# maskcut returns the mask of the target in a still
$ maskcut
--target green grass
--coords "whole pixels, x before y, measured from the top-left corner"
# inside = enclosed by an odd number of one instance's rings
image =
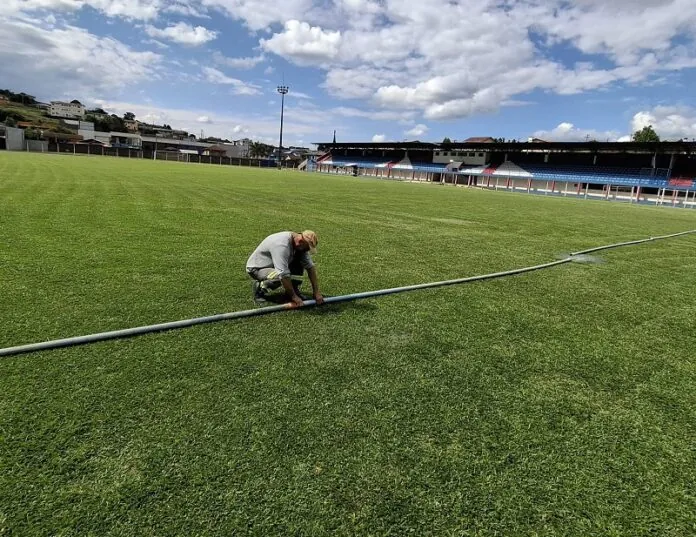
[[[11,102],[0,102],[0,111],[11,113],[14,116],[19,116],[18,121],[29,121],[39,125],[51,128],[57,128],[61,122],[57,120],[49,118],[42,110],[29,106],[22,105],[21,103]]]
[[[414,535],[463,536],[683,536],[696,534],[696,282],[696,236],[602,252],[605,265],[570,264],[517,277],[218,324],[74,348],[0,359],[0,536]],[[0,154],[0,347],[251,308],[250,283],[243,269],[247,256],[266,234],[283,229],[315,229],[321,238],[317,263],[324,293],[334,295],[482,274],[554,260],[557,253],[696,228],[696,211],[659,208],[274,171],[116,159]]]

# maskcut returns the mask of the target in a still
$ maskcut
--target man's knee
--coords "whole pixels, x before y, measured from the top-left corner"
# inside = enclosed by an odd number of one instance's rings
[[[270,289],[274,289],[281,285],[281,273],[273,268],[267,268],[263,269],[258,269],[248,272],[249,276],[253,279],[261,283],[266,287]]]

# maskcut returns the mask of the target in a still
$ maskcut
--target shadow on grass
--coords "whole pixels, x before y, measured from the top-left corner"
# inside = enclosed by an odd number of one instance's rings
[[[328,304],[308,309],[306,312],[311,315],[325,315],[338,314],[346,310],[356,310],[362,312],[374,311],[377,310],[377,305],[363,301],[352,301],[350,302]],[[324,298],[329,298],[328,296]]]
[[[327,304],[320,306],[316,306],[309,308],[303,309],[304,313],[312,315],[327,315],[338,314],[349,309],[356,310],[364,312],[377,310],[377,305],[363,301],[352,301],[350,302]],[[281,305],[289,302],[288,298],[282,294],[276,295],[267,295],[265,304],[258,304],[261,306]],[[325,300],[332,297],[328,295],[324,295]]]

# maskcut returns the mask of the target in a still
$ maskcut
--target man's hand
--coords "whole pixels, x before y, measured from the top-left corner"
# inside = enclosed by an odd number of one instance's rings
[[[292,309],[303,307],[304,303],[301,297],[296,294],[292,296],[291,300],[290,305]]]
[[[320,305],[324,304],[324,297],[319,293],[315,293],[314,296],[314,300],[316,301],[316,305]]]

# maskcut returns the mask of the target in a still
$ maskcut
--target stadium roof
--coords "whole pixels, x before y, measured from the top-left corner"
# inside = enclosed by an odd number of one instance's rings
[[[510,152],[593,152],[616,153],[661,153],[696,154],[696,142],[676,141],[678,142],[547,142],[543,143],[535,142],[510,142],[498,143],[484,142],[480,143],[464,142],[454,142],[449,144],[418,142],[350,142],[344,143],[322,142],[314,144],[325,150],[336,149],[402,150],[441,151],[456,150]]]

